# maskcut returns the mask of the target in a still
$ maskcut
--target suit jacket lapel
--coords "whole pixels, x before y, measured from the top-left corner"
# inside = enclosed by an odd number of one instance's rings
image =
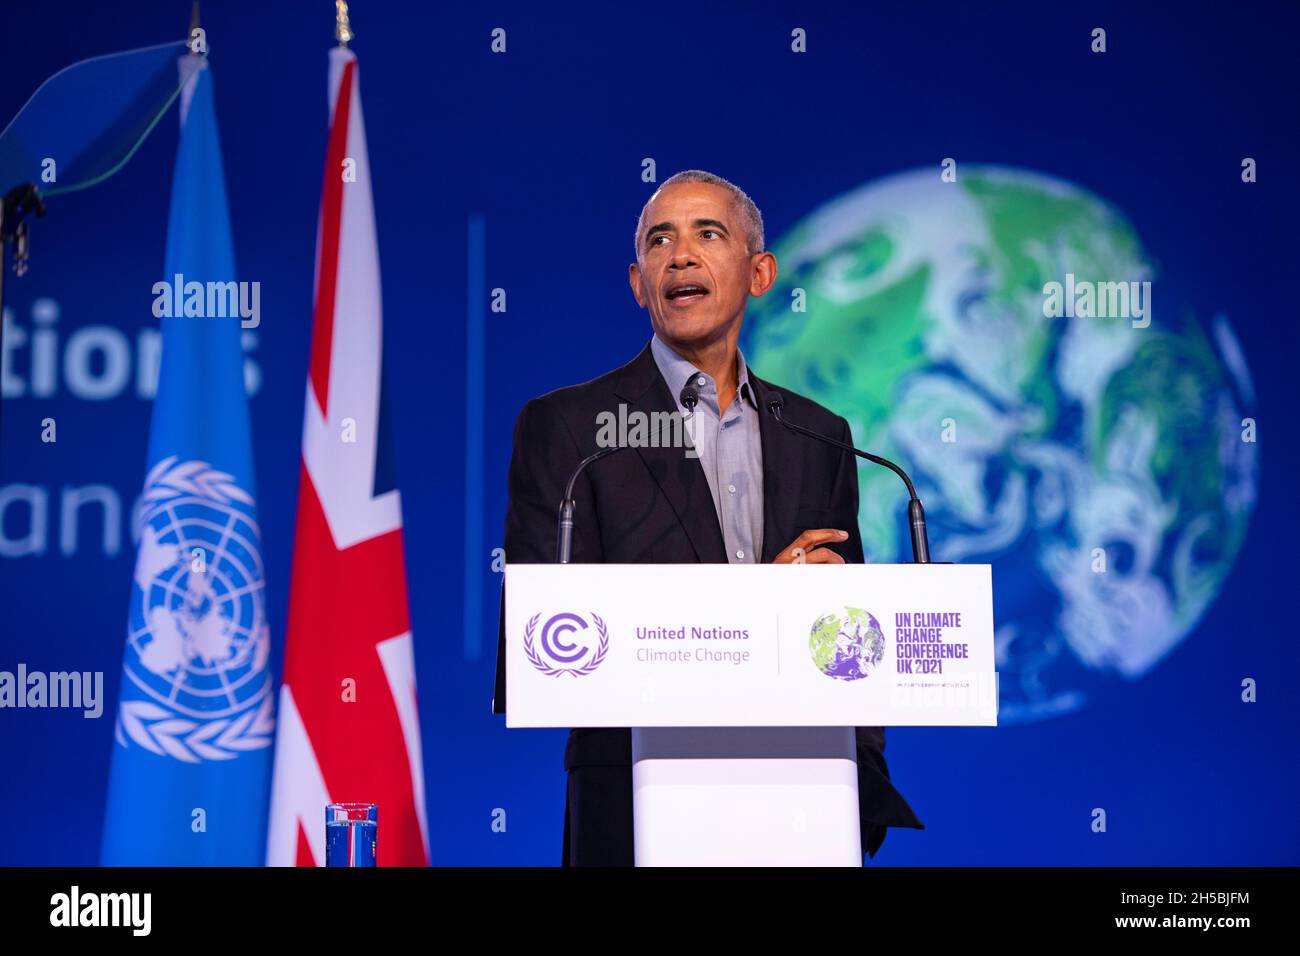
[[[719,520],[705,474],[698,458],[686,457],[684,448],[658,447],[636,447],[636,451],[665,496],[685,530],[699,561],[703,563],[726,563],[726,553]],[[615,387],[616,394],[628,404],[628,410],[651,415],[657,412],[678,412],[676,401],[659,372],[648,344],[639,355],[625,367]]]
[[[764,476],[764,517],[762,563],[769,563],[794,540],[795,517],[800,501],[804,449],[801,437],[782,426],[767,409],[766,401],[773,387],[755,376],[751,367],[749,377],[758,404]]]

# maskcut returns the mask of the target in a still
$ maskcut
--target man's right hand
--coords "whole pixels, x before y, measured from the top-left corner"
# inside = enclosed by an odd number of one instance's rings
[[[837,529],[810,529],[802,533],[773,560],[773,564],[844,564],[844,559],[837,552],[819,547],[825,544],[842,542],[848,539],[848,532]]]

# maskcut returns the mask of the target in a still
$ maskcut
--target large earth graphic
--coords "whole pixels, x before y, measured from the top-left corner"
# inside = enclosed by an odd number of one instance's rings
[[[1038,172],[998,167],[962,167],[957,182],[942,182],[937,170],[907,172],[866,184],[814,211],[772,247],[780,263],[777,285],[749,307],[741,348],[758,374],[821,402],[848,419],[857,445],[896,459],[910,471],[928,511],[934,560],[993,563],[997,657],[1003,721],[1038,719],[1075,710],[1119,679],[1134,679],[1154,666],[1191,632],[1216,595],[1240,549],[1257,491],[1257,449],[1243,420],[1254,414],[1249,372],[1225,315],[1194,316],[1182,305],[1188,297],[1160,282],[1151,257],[1122,213],[1093,194]],[[890,471],[860,461],[860,527],[869,562],[910,561],[902,485]],[[1064,282],[1068,272],[1079,282],[1151,282],[1150,325],[1141,329],[1130,317],[1045,316],[1045,283]]]

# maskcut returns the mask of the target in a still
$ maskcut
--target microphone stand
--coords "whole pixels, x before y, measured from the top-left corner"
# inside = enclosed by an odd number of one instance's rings
[[[571,564],[572,543],[576,503],[573,497],[574,488],[577,478],[588,465],[600,459],[630,446],[624,445],[616,445],[596,452],[581,461],[568,480],[560,506],[557,530],[557,553],[556,562],[560,564]],[[679,402],[686,410],[686,415],[690,417],[698,403],[699,393],[695,386],[688,383],[679,394]]]
[[[0,201],[0,355],[3,355],[3,326],[5,271],[8,257],[7,252],[10,241],[14,243],[13,269],[16,276],[22,276],[26,271],[29,252],[29,229],[26,217],[33,212],[39,217],[43,217],[47,211],[37,187],[31,182],[12,187]]]
[[[557,564],[570,564],[574,523],[574,514],[576,503],[573,498],[574,484],[581,473],[589,464],[628,446],[613,446],[599,451],[583,459],[569,478],[559,510],[557,541]]]
[[[793,431],[833,446],[890,469],[900,477],[906,486],[910,498],[908,506],[909,527],[914,563],[931,563],[924,509],[910,478],[903,469],[890,460],[856,448],[848,444],[824,435],[783,418],[783,396],[774,392],[767,402],[769,410],[780,424]]]

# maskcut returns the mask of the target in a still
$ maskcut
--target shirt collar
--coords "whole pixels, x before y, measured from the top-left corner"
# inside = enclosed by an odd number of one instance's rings
[[[693,378],[704,374],[691,362],[677,353],[655,334],[651,342],[652,355],[659,370],[673,395],[674,403],[678,403],[681,389]],[[737,348],[737,378],[738,392],[754,409],[758,408],[749,379],[747,365],[741,352]]]

